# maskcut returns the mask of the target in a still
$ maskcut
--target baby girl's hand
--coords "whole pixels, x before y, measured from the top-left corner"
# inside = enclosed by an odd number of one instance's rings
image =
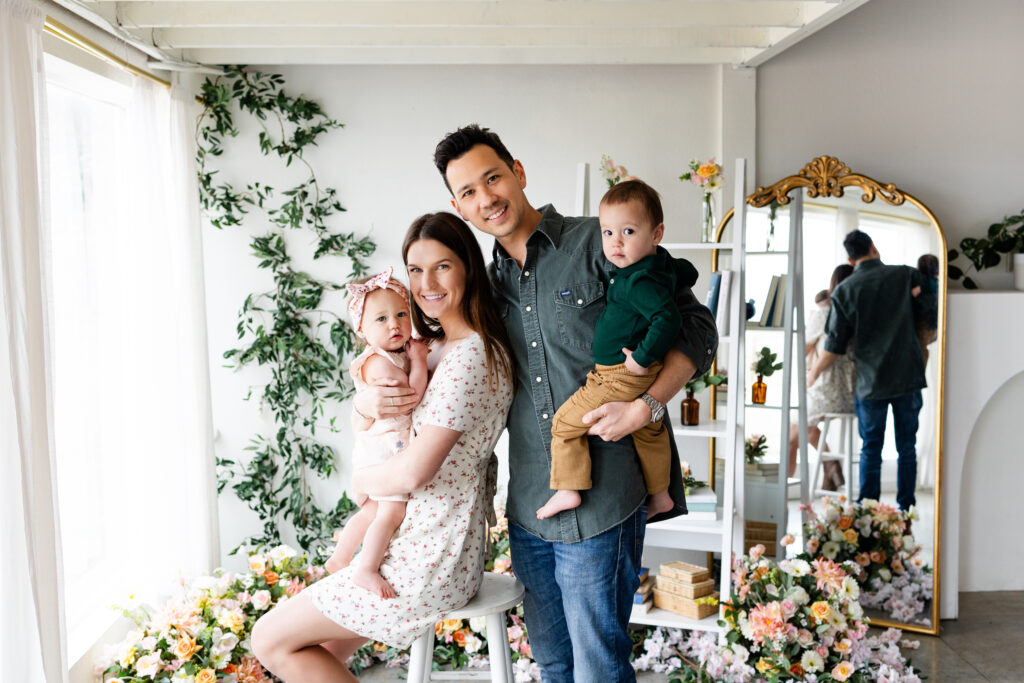
[[[633,360],[632,350],[623,347],[622,351],[625,355],[625,367],[632,373],[638,375],[643,375],[647,374],[647,368],[638,364],[635,360]]]
[[[429,347],[422,341],[418,339],[410,339],[406,344],[406,351],[411,360],[420,360],[425,361],[429,352]]]

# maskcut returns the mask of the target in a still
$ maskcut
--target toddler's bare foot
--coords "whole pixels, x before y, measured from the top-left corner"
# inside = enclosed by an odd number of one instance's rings
[[[544,519],[553,516],[559,512],[577,507],[581,504],[581,497],[577,490],[558,490],[536,513],[538,519]]]
[[[674,508],[674,503],[667,491],[667,490],[651,495],[648,504],[648,516],[652,516],[669,511]]]
[[[365,589],[385,599],[395,598],[396,594],[394,590],[386,580],[376,571],[359,566],[355,568],[352,574],[353,581],[356,585]]]
[[[345,553],[341,552],[337,546],[332,556],[324,563],[324,568],[329,572],[333,574],[348,566],[351,561],[350,557],[344,557]]]

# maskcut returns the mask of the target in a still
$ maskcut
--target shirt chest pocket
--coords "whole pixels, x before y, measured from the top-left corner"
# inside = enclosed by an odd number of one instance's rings
[[[591,350],[595,327],[598,319],[604,309],[605,286],[600,280],[575,284],[555,291],[554,296],[555,309],[560,339],[563,344],[577,349]]]

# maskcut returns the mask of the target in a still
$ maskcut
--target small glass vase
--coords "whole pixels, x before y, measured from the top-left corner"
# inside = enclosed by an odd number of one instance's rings
[[[752,386],[752,403],[760,405],[766,403],[766,395],[767,385],[762,380],[762,375],[757,375],[757,381]]]
[[[686,397],[681,403],[681,424],[685,426],[694,426],[699,425],[699,412],[700,406],[699,402],[695,399],[692,391],[686,391]]]
[[[714,241],[714,234],[715,230],[713,196],[709,193],[702,194],[701,211],[701,226],[700,241],[703,243],[710,243]]]

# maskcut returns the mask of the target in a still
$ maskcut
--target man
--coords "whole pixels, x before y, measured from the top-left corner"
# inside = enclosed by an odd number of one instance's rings
[[[831,296],[831,305],[826,327],[825,349],[808,375],[808,386],[853,343],[856,374],[856,411],[862,443],[859,499],[878,500],[880,495],[881,455],[889,406],[892,407],[898,460],[897,475],[897,503],[905,511],[915,504],[916,464],[916,436],[919,412],[922,405],[921,389],[926,386],[923,355],[917,340],[915,317],[935,315],[935,297],[922,274],[912,266],[884,266],[870,236],[856,229],[845,237],[844,245],[854,272],[835,288]]]
[[[627,628],[643,545],[646,489],[630,434],[645,424],[662,419],[665,404],[690,377],[709,368],[717,343],[717,332],[709,312],[685,286],[675,296],[684,322],[675,348],[669,351],[658,379],[642,397],[630,402],[604,404],[583,418],[591,427],[592,489],[582,492],[582,504],[540,520],[535,512],[549,497],[551,419],[559,405],[582,385],[593,364],[591,349],[595,322],[603,309],[610,265],[604,257],[596,218],[563,218],[549,205],[535,210],[525,196],[526,176],[522,163],[514,159],[494,132],[471,124],[447,136],[436,146],[435,161],[460,215],[478,229],[496,238],[489,273],[511,341],[517,375],[517,387],[509,422],[510,481],[507,506],[513,570],[526,587],[525,614],[533,653],[547,682],[634,681]],[[672,443],[673,480],[669,490],[676,507],[669,515],[685,512],[678,455]]]

